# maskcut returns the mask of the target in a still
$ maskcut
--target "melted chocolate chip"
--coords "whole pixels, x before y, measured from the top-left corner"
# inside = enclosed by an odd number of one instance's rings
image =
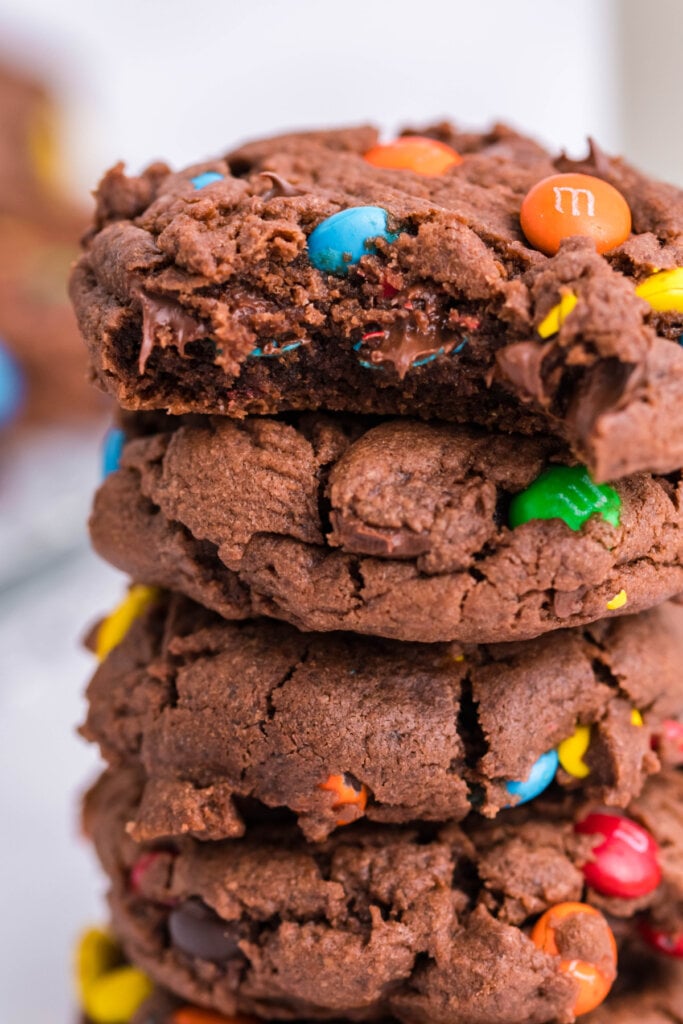
[[[429,536],[421,536],[408,530],[390,530],[374,527],[348,514],[344,515],[335,509],[330,512],[330,522],[333,528],[332,535],[333,543],[347,550],[378,557],[413,558],[425,553],[431,548]]]
[[[238,944],[239,938],[236,925],[224,921],[200,899],[189,899],[173,910],[169,916],[168,924],[171,940],[174,946],[191,957],[217,962],[223,962],[235,956],[239,950]]]
[[[206,327],[187,313],[180,304],[171,299],[141,291],[138,296],[142,307],[143,319],[143,334],[139,357],[139,374],[144,373],[146,364],[155,344],[161,344],[163,348],[172,343],[184,354],[185,346],[193,341],[205,338],[209,332]]]
[[[260,197],[264,200],[268,200],[278,197],[288,198],[303,195],[304,191],[298,188],[276,173],[268,171],[264,171],[259,174],[259,177],[271,180],[271,188]]]

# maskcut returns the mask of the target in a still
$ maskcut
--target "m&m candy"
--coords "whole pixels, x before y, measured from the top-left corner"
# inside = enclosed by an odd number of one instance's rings
[[[109,933],[100,929],[90,929],[82,937],[78,945],[76,963],[76,982],[81,1005],[88,1018],[95,1024],[127,1024],[142,1004],[152,993],[152,983],[143,972],[123,962],[121,950]]]
[[[635,288],[636,294],[650,304],[653,309],[659,312],[683,312],[683,267],[658,272],[649,276]]]
[[[257,1019],[244,1015],[238,1014],[227,1017],[210,1010],[189,1006],[185,1006],[176,1010],[171,1017],[171,1024],[261,1024]]]
[[[106,433],[104,441],[102,455],[102,475],[104,479],[119,468],[122,453],[126,438],[124,431],[117,428],[112,428]]]
[[[661,871],[658,860],[659,847],[649,832],[631,819],[615,813],[592,813],[575,825],[575,831],[581,835],[601,837],[602,841],[592,848],[591,858],[583,867],[583,873],[587,883],[598,892],[604,895],[628,899],[637,898],[648,894],[657,888],[661,880]]]
[[[582,236],[592,238],[599,253],[604,253],[618,246],[628,238],[631,230],[631,212],[625,199],[613,186],[598,178],[590,175],[570,173],[551,176],[537,183],[525,196],[520,211],[520,221],[523,232],[532,246],[549,255],[556,254],[563,239],[573,236]]]
[[[606,603],[607,610],[612,611],[618,610],[626,606],[628,602],[628,596],[626,590],[622,588],[611,598]]]
[[[559,763],[568,774],[576,778],[586,778],[590,773],[590,769],[583,759],[590,745],[591,737],[591,730],[589,726],[579,724],[572,735],[559,744],[558,753]]]
[[[683,764],[683,723],[675,720],[664,720],[659,726],[656,734],[652,738],[652,746],[667,764],[678,766]]]
[[[224,175],[218,172],[210,171],[206,171],[190,179],[195,189],[199,190],[207,186],[223,179]]]
[[[103,660],[114,647],[118,646],[127,634],[134,621],[142,615],[146,609],[158,599],[160,592],[157,588],[138,584],[131,586],[127,596],[123,601],[102,623],[97,634],[96,647],[96,654],[99,660]]]
[[[590,1012],[602,1003],[608,994],[616,977],[617,951],[614,936],[603,915],[596,909],[588,904],[576,902],[565,902],[552,907],[542,915],[532,930],[531,939],[537,947],[550,956],[560,956],[559,970],[577,982],[578,994],[572,1011],[577,1016]],[[563,958],[561,925],[569,919],[586,915],[598,918],[602,924],[607,952],[598,963],[592,963],[571,957]]]
[[[574,293],[568,292],[562,296],[561,300],[550,311],[539,325],[537,329],[539,335],[544,339],[548,338],[559,332],[560,329],[565,320],[573,311],[576,306],[578,301],[577,297]]]
[[[510,506],[509,522],[512,529],[532,520],[560,518],[573,530],[578,531],[591,516],[598,514],[607,522],[615,527],[619,525],[620,519],[621,499],[616,490],[605,484],[595,484],[585,467],[553,466],[545,471],[524,491],[514,496]]]
[[[143,887],[145,877],[152,868],[162,858],[172,856],[172,852],[168,850],[157,850],[144,852],[135,862],[130,871],[129,879],[132,892],[139,893]]]
[[[365,154],[365,160],[374,166],[382,168],[408,170],[427,176],[436,176],[461,163],[463,159],[453,148],[442,142],[427,137],[417,136],[403,136],[389,143],[376,145]]]
[[[318,788],[324,791],[328,791],[336,794],[337,798],[332,804],[332,809],[342,811],[342,817],[336,822],[337,826],[342,826],[350,823],[364,813],[367,803],[368,793],[367,788],[364,784],[358,783],[346,774],[330,774],[324,782],[319,784]],[[350,815],[343,812],[343,808],[357,808],[356,812]]]
[[[395,241],[398,236],[388,230],[387,223],[388,213],[383,208],[372,206],[359,206],[343,210],[327,218],[316,227],[308,238],[308,250],[310,261],[317,269],[333,274],[342,275],[346,273],[349,266],[357,264],[363,256],[375,252],[372,240],[380,237],[389,242]]]
[[[0,427],[4,426],[13,420],[21,410],[25,395],[25,384],[23,375],[19,365],[9,350],[0,341]]]
[[[642,921],[639,926],[639,930],[642,937],[650,946],[658,952],[668,956],[679,958],[683,958],[683,933],[677,933],[673,934],[657,929],[649,921]]]
[[[553,749],[543,754],[535,763],[526,779],[521,781],[510,781],[506,783],[506,789],[511,796],[519,798],[514,801],[514,806],[518,806],[532,800],[545,790],[553,781],[558,765],[558,756],[557,751]]]

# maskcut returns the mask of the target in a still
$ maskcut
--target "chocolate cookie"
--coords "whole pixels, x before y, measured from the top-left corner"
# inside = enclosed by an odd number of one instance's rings
[[[372,127],[297,134],[259,141],[175,174],[158,162],[138,177],[125,176],[121,163],[106,174],[98,189],[96,219],[70,287],[96,381],[126,408],[237,415],[317,408],[447,419],[564,437],[600,481],[642,470],[666,472],[683,465],[683,354],[677,342],[683,328],[683,308],[654,273],[683,265],[683,192],[648,178],[592,145],[587,159],[574,163],[501,126],[477,135],[441,123],[421,133],[456,150],[449,167],[430,174],[375,166],[377,133]],[[557,183],[547,200],[565,220],[564,240],[555,256],[544,255],[526,217],[524,235],[519,216],[530,189],[557,172],[588,172],[593,189]],[[610,213],[595,196],[608,182],[624,221],[602,256],[587,234]]]
[[[304,416],[292,424],[269,418],[216,419],[133,440],[124,451],[120,470],[110,475],[96,496],[91,525],[93,545],[103,557],[138,580],[180,591],[231,620],[261,614],[283,619],[307,631],[347,630],[411,641],[505,642],[646,608],[683,591],[683,518],[680,476],[635,475],[600,488],[579,468],[554,469],[560,455],[550,441],[398,419],[375,426],[318,415]]]
[[[177,598],[161,598],[132,627],[97,670],[88,690],[89,709],[83,735],[98,742],[111,766],[141,764],[148,778],[132,835],[145,840],[186,833],[201,839],[220,839],[244,832],[239,806],[246,797],[294,811],[308,840],[323,840],[336,826],[363,817],[385,822],[461,820],[474,808],[492,818],[505,806],[533,798],[554,780],[610,805],[626,806],[659,763],[651,748],[665,721],[683,710],[683,610],[673,606],[523,643],[463,649],[447,645],[413,645],[337,634],[305,634],[275,622],[226,623],[205,609]],[[634,724],[634,708],[643,712],[644,724]]]
[[[659,844],[659,873],[646,895],[633,899],[602,895],[585,884],[589,865],[608,866],[599,836],[581,834],[574,828],[590,809],[567,800],[508,811],[496,822],[470,819],[464,831],[455,824],[427,829],[356,825],[317,847],[304,843],[284,825],[255,824],[246,839],[207,844],[186,838],[164,846],[138,846],[127,833],[126,824],[135,818],[141,780],[123,770],[103,777],[86,799],[85,823],[112,884],[110,896],[114,929],[131,960],[154,980],[182,998],[228,1015],[241,1011],[275,1019],[372,1019],[391,1014],[407,1024],[429,1020],[439,1024],[536,1024],[573,1022],[583,984],[572,971],[590,965],[605,994],[615,979],[615,945],[633,942],[634,914],[647,912],[681,922],[683,853],[683,775],[657,776],[631,811],[633,829],[646,820]]]
[[[21,412],[21,423],[67,422],[105,414],[108,403],[87,386],[87,360],[67,294],[68,270],[78,254],[77,240],[87,227],[88,211],[78,207],[65,191],[58,170],[57,109],[44,84],[0,61],[0,284],[0,426],[4,426],[4,411]],[[9,372],[5,344],[17,368]]]
[[[629,962],[625,972],[621,965],[619,973],[620,991],[610,996],[607,1002],[594,1011],[580,1018],[582,1024],[681,1024],[683,1001],[683,970],[678,964],[641,956],[638,962]],[[158,989],[131,1019],[130,1024],[232,1024],[235,1018],[211,1013],[185,1003],[162,989]],[[241,1017],[239,1024],[258,1024],[258,1018]],[[82,1024],[98,1024],[84,1017]]]

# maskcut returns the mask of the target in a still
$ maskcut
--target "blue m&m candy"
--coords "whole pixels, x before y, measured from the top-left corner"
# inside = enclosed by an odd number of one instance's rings
[[[379,207],[371,206],[361,206],[346,209],[335,214],[320,223],[308,237],[308,250],[311,263],[318,269],[329,273],[342,275],[346,273],[349,266],[358,263],[362,256],[375,252],[371,243],[373,239],[380,237],[389,242],[394,242],[398,235],[387,231],[387,211]]]
[[[0,427],[7,424],[16,417],[22,406],[25,393],[25,383],[23,375],[18,363],[6,347],[0,341]]]
[[[220,173],[212,171],[206,171],[192,178],[191,181],[195,189],[201,189],[210,184],[211,184],[224,179],[224,175]]]
[[[110,474],[118,470],[122,452],[125,441],[125,434],[123,430],[116,428],[112,428],[106,434],[103,445],[102,458],[102,475],[104,479]]]
[[[506,788],[510,795],[519,798],[513,802],[515,806],[531,801],[546,789],[554,779],[559,764],[557,751],[554,749],[544,753],[535,763],[525,781],[511,781],[506,783]]]

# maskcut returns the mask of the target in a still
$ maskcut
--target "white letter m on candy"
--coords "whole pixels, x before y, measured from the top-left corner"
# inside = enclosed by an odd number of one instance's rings
[[[567,186],[553,186],[553,190],[555,197],[555,208],[558,213],[564,213],[562,192],[570,193],[571,199],[571,216],[580,216],[581,212],[579,202],[579,197],[583,194],[586,198],[586,212],[588,217],[593,217],[595,213],[595,198],[593,192],[588,189],[580,188],[574,188]]]

